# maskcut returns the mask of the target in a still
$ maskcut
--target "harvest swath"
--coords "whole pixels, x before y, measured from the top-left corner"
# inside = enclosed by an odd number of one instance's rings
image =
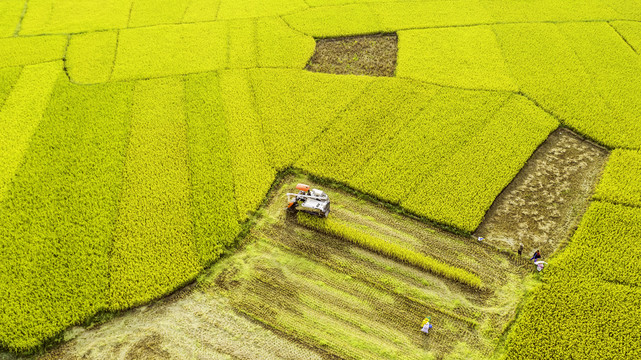
[[[223,272],[221,257],[235,253],[241,240],[250,266],[239,270],[247,283],[228,294],[233,307],[255,317],[280,334],[339,357],[451,357],[637,358],[641,331],[634,321],[638,310],[641,186],[641,2],[630,0],[458,0],[454,1],[324,0],[112,0],[2,0],[0,6],[0,348],[12,353],[38,351],[59,341],[68,327],[159,299],[192,282],[207,269]],[[386,209],[465,237],[475,232],[517,173],[535,182],[538,175],[521,172],[532,155],[559,126],[567,128],[613,152],[577,232],[549,242],[566,245],[541,276],[526,276],[539,285],[524,301],[514,323],[516,304],[526,291],[516,283],[526,275],[507,266],[513,259],[490,246],[470,242],[454,250],[461,258],[443,258],[414,241],[412,246],[387,242],[397,223],[382,214],[366,226],[375,227],[387,220],[391,229],[369,233],[351,223],[369,215],[362,214],[325,223],[303,219],[314,231],[295,224],[297,236],[320,237],[337,249],[350,248],[346,257],[322,258],[324,246],[312,249],[319,259],[309,257],[299,241],[280,233],[260,234],[268,219],[278,219],[267,195],[292,172],[373,202]],[[358,36],[389,33],[399,42],[393,77],[315,73],[305,70],[319,38]],[[391,309],[396,302],[405,303],[398,318],[410,323],[430,308],[444,317],[444,336],[435,331],[433,349],[398,322],[389,329],[374,312],[356,311],[366,298],[382,297],[366,306]],[[280,314],[253,308],[280,278],[299,286],[294,307]],[[461,314],[436,295],[420,295],[426,283],[453,286],[460,301],[474,291],[505,304],[465,304]],[[371,255],[383,265],[379,282],[358,264]],[[596,307],[607,322],[579,322],[576,315]],[[486,267],[498,267],[509,274],[478,268],[479,253],[494,259]],[[363,277],[345,289],[340,277],[353,271]],[[582,199],[569,216],[578,222],[586,207]],[[275,266],[262,270],[251,256],[264,257]],[[548,201],[563,199],[572,189],[558,188]],[[385,267],[399,265],[406,271],[400,280]],[[516,250],[520,239],[515,230],[505,241]],[[259,292],[242,297],[247,284],[256,285]],[[487,315],[493,305],[508,312]],[[291,268],[280,263],[300,264],[303,274]],[[354,327],[364,332],[352,338]]]

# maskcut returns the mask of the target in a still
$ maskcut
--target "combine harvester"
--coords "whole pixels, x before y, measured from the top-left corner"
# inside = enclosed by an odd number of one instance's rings
[[[297,193],[287,193],[288,203],[287,209],[292,212],[301,211],[321,217],[328,217],[330,210],[330,203],[329,196],[321,190],[315,189],[310,189],[310,185],[299,184],[295,187],[300,191]]]

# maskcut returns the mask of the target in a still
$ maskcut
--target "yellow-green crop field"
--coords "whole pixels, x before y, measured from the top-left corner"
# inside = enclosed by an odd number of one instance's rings
[[[203,270],[233,250],[250,227],[274,182],[291,169],[347,187],[457,234],[473,234],[496,199],[553,131],[563,126],[612,151],[589,208],[576,231],[540,277],[542,285],[525,297],[516,317],[497,343],[496,356],[511,359],[641,359],[641,42],[641,2],[637,0],[71,0],[0,0],[0,349],[26,353],[49,343],[69,326],[81,324],[99,313],[120,311],[158,299],[193,281]],[[316,73],[304,70],[319,38],[396,32],[399,44],[394,78]],[[487,289],[476,275],[429,257],[355,233],[346,224],[301,218],[302,224],[474,288]]]

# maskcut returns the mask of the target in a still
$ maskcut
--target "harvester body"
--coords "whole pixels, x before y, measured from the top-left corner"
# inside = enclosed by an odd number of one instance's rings
[[[310,186],[303,184],[299,184],[295,187],[300,191],[297,193],[287,193],[288,203],[288,210],[293,211],[302,211],[322,217],[328,217],[330,210],[330,203],[329,196],[321,190],[315,189],[310,189]]]

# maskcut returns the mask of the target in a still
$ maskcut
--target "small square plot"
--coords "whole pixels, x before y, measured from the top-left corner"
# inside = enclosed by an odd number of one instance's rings
[[[308,71],[325,73],[380,76],[392,77],[395,73],[397,54],[397,34],[379,34],[375,35],[317,39],[315,52],[306,67]]]

